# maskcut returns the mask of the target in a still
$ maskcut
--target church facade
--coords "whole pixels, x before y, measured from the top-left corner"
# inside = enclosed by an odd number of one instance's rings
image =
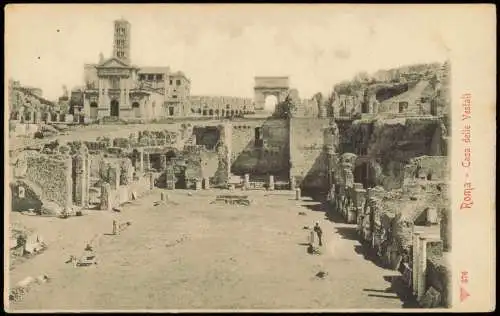
[[[84,64],[84,76],[85,86],[72,90],[72,113],[82,115],[91,121],[107,117],[129,120],[137,119],[144,120],[151,120],[172,117],[200,117],[215,118],[237,116],[253,112],[253,100],[248,98],[213,96],[191,96],[191,80],[182,71],[171,71],[170,67],[139,67],[132,64],[130,51],[131,45],[131,24],[125,20],[116,20],[114,24],[114,32],[113,53],[111,57],[105,60],[101,53],[98,64]]]
[[[130,35],[131,27],[129,22],[125,20],[116,20],[114,24],[114,33],[113,54],[111,58],[105,59],[101,56],[98,64],[85,64],[84,69],[85,86],[75,93],[81,93],[81,101],[74,110],[75,114],[81,113],[87,118],[94,120],[106,117],[111,117],[125,119],[152,119],[171,116],[185,116],[186,110],[186,101],[190,94],[190,80],[181,72],[171,72],[169,67],[139,67],[131,64],[130,51]]]

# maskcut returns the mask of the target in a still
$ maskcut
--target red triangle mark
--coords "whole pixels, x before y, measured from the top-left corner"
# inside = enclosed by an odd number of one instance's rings
[[[462,302],[470,296],[470,295],[462,286],[460,289],[460,301]]]

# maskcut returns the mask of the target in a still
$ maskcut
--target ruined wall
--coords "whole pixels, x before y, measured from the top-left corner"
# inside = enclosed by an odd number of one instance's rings
[[[327,175],[326,156],[324,152],[324,129],[329,127],[329,119],[307,118],[292,118],[290,121],[290,156],[291,166],[290,175],[296,178],[297,184],[301,186],[305,189],[327,189]]]
[[[377,163],[380,167],[382,171],[375,182],[387,189],[401,188],[403,184],[404,173],[404,169],[411,159],[420,156],[445,156],[447,153],[443,151],[443,147],[436,145],[436,137],[440,141],[443,134],[441,119],[422,117],[420,118],[382,119],[374,120],[360,120],[354,121],[351,127],[346,133],[346,143],[350,143],[350,147],[360,156],[364,156]]]
[[[49,156],[49,155],[38,154],[36,155],[31,155],[27,157],[27,166],[28,166],[25,177],[36,184],[43,188],[43,198],[49,200],[53,201],[64,207],[69,206],[73,195],[72,190],[72,165],[71,158],[65,159],[57,159]]]
[[[289,139],[288,128],[288,121],[279,119],[270,119],[260,121],[249,121],[238,123],[233,123],[232,140],[231,138],[232,148],[231,171],[233,174],[242,175],[246,173],[263,175],[270,174],[288,179],[289,161],[289,151],[288,143]],[[258,127],[262,142],[256,141],[256,130]]]

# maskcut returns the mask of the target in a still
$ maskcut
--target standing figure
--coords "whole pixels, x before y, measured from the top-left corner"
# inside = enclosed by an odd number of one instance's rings
[[[319,242],[319,246],[322,246],[322,230],[320,226],[319,227],[319,222],[316,222],[314,228],[314,233],[315,231],[318,237]]]

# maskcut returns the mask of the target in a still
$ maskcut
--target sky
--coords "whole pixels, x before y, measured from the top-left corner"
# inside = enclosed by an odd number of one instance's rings
[[[298,89],[301,98],[308,98],[317,92],[329,92],[335,83],[351,78],[360,70],[372,73],[376,70],[423,62],[443,62],[450,53],[448,42],[459,38],[452,33],[453,25],[460,22],[451,15],[444,15],[441,7],[407,6],[317,5],[216,5],[212,4],[194,5],[81,5],[25,5],[6,7],[6,35],[5,52],[7,76],[27,85],[42,88],[44,97],[53,100],[62,95],[64,84],[69,88],[83,84],[83,63],[96,63],[101,52],[107,57],[112,55],[113,21],[122,17],[131,23],[131,63],[140,66],[168,66],[174,71],[183,71],[191,80],[191,94],[253,97],[254,76],[289,76],[291,87]]]

